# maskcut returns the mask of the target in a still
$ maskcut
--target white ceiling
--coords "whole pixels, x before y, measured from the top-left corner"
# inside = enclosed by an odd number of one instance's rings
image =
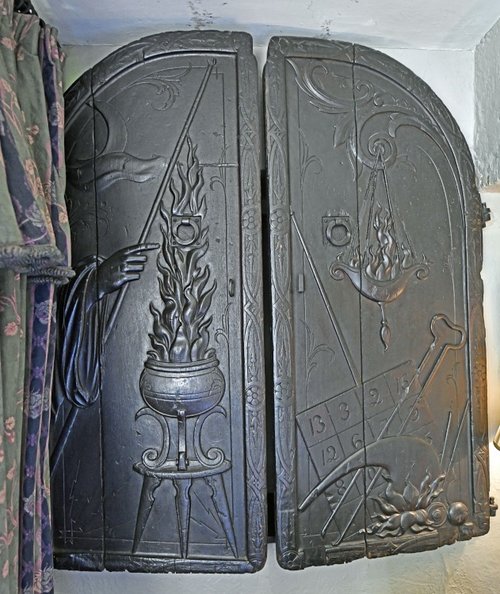
[[[58,27],[62,44],[80,45],[95,44],[120,45],[145,35],[160,31],[182,29],[226,29],[247,31],[252,34],[256,45],[265,45],[270,36],[282,34],[344,39],[382,48],[472,49],[500,17],[500,0],[176,0],[32,0],[43,19]]]

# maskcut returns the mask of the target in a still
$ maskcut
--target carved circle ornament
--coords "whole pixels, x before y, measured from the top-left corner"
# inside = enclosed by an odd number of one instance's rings
[[[334,246],[339,247],[347,245],[351,242],[352,236],[351,228],[348,219],[337,217],[324,217],[323,222],[325,229],[325,235],[328,242]]]

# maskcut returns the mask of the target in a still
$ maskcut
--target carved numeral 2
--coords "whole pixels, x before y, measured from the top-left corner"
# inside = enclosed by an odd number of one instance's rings
[[[350,414],[350,412],[348,404],[344,402],[339,403],[340,417],[343,421],[345,421],[349,418]]]
[[[377,388],[373,388],[369,390],[369,402],[370,406],[376,406],[382,403],[382,402],[379,391]]]
[[[338,455],[335,447],[333,446],[328,446],[327,448],[322,450],[322,462],[323,466],[326,466],[331,463],[338,458]]]

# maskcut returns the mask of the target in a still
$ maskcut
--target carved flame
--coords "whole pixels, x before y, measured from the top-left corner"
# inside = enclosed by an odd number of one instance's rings
[[[378,203],[374,212],[372,225],[373,229],[371,234],[373,241],[365,249],[363,259],[363,268],[366,276],[374,280],[381,281],[387,281],[396,279],[402,271],[410,267],[413,263],[413,257],[411,252],[403,243],[399,247],[395,236],[394,223],[391,213]]]
[[[213,318],[208,315],[216,285],[215,281],[209,286],[210,271],[207,265],[199,265],[208,248],[208,228],[201,228],[199,238],[195,245],[184,246],[172,245],[170,239],[172,227],[170,215],[204,218],[206,212],[205,195],[201,193],[204,183],[202,169],[189,136],[187,142],[188,146],[186,168],[180,163],[177,164],[179,187],[172,177],[170,188],[173,200],[170,214],[162,204],[160,211],[163,222],[161,226],[162,239],[162,249],[157,261],[157,267],[161,274],[158,279],[162,308],[157,308],[151,301],[150,308],[153,319],[153,332],[149,334],[152,348],[148,353],[150,357],[163,362],[184,363],[211,358],[214,354],[214,350],[209,348],[209,334],[208,330]]]

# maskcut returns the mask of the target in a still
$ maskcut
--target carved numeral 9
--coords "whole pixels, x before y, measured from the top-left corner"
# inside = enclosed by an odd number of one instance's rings
[[[406,391],[409,386],[409,382],[407,378],[406,374],[403,375],[397,379],[397,387],[398,395],[400,396]]]
[[[350,414],[350,412],[348,404],[344,402],[339,403],[340,417],[343,421],[345,421],[349,418]]]

